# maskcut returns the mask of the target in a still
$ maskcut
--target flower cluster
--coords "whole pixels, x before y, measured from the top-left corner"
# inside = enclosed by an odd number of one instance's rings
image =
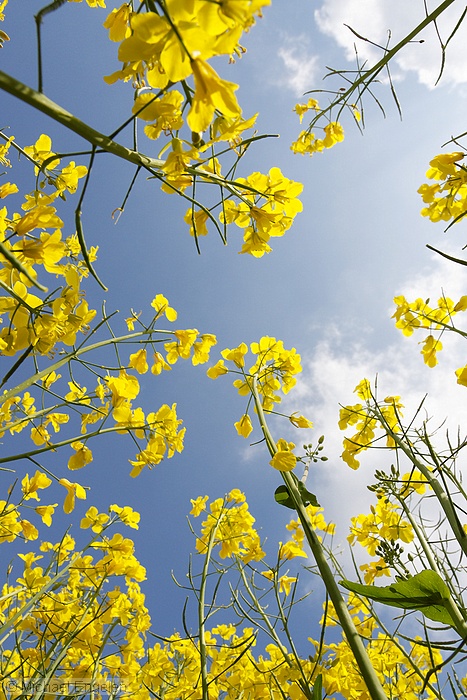
[[[421,352],[425,363],[430,367],[435,367],[438,362],[437,353],[442,350],[443,346],[440,338],[445,331],[459,332],[453,321],[453,317],[458,313],[467,310],[467,296],[463,295],[457,302],[445,296],[438,299],[437,306],[430,306],[429,301],[418,298],[412,302],[407,301],[405,297],[401,295],[395,297],[396,310],[393,315],[396,327],[400,329],[405,336],[411,336],[415,331],[424,330],[429,330],[428,335],[423,339]],[[464,367],[456,370],[457,380],[459,384],[467,385],[467,371]]]
[[[237,557],[245,563],[262,560],[265,554],[261,547],[260,539],[257,531],[253,526],[255,519],[251,514],[244,494],[237,489],[233,489],[224,499],[220,498],[210,502],[210,511],[202,524],[201,533],[196,542],[196,550],[201,553],[205,553],[210,547],[219,547],[219,556],[223,559],[229,557]],[[206,509],[207,496],[192,500],[192,513],[196,518]]]
[[[86,4],[87,3],[89,7],[93,7],[106,8],[106,5],[104,0],[86,0]],[[81,2],[84,0],[68,0],[68,2]]]
[[[239,41],[243,32],[251,27],[263,6],[270,4],[270,0],[244,0],[233,2],[210,2],[206,0],[197,0],[191,3],[169,2],[153,4],[157,12],[133,13],[127,4],[112,11],[105,23],[112,40],[121,42],[118,53],[122,68],[106,78],[107,82],[132,79],[138,85],[147,85],[157,90],[165,90],[167,86],[192,78],[194,83],[187,120],[188,125],[193,132],[201,133],[208,128],[216,111],[228,118],[236,118],[242,113],[234,94],[238,86],[219,77],[208,61],[216,56],[238,54],[242,51]],[[178,100],[174,93],[170,99]]]
[[[376,430],[391,431],[395,433],[400,430],[400,420],[403,406],[400,402],[400,396],[389,396],[377,403],[377,411],[374,410],[374,399],[368,379],[363,379],[357,386],[354,391],[364,403],[345,406],[340,409],[339,429],[344,430],[351,426],[355,426],[356,432],[352,437],[345,437],[343,442],[344,450],[341,457],[352,469],[358,469],[360,464],[356,457],[361,452],[369,448],[375,440]],[[389,448],[394,447],[394,439],[387,433],[386,444]]]
[[[273,237],[281,236],[292,226],[294,218],[302,209],[302,205],[298,197],[303,188],[303,184],[295,182],[284,177],[279,168],[273,167],[266,176],[258,172],[251,175],[247,179],[241,178],[236,181],[238,202],[228,199],[224,202],[224,208],[221,214],[221,221],[227,224],[234,223],[240,228],[244,230],[244,244],[240,253],[248,253],[258,258],[271,251],[268,241]]]
[[[264,336],[257,342],[250,343],[250,351],[255,357],[255,361],[248,371],[245,368],[245,359],[249,349],[244,342],[232,349],[226,348],[221,353],[222,359],[207,371],[207,375],[213,379],[228,373],[240,374],[242,378],[236,379],[233,383],[241,396],[251,396],[254,392],[258,393],[264,411],[271,412],[276,404],[281,403],[281,397],[277,392],[287,393],[296,385],[296,375],[301,372],[301,359],[295,348],[288,350],[284,348],[283,342],[272,337]],[[291,454],[294,444],[281,439],[278,443],[278,455],[275,459],[274,467],[283,470],[279,464],[287,462],[287,454]],[[235,425],[238,434],[246,438],[250,435],[253,429],[250,416],[246,412]],[[312,428],[312,423],[303,416],[293,414],[288,418],[295,427],[304,428]],[[230,362],[235,369],[230,369],[224,362]],[[296,459],[292,465],[285,470],[293,469]],[[279,452],[284,454],[283,460]]]
[[[381,630],[373,617],[367,613],[365,607],[360,606],[352,616],[357,629],[366,639],[369,659],[383,685],[387,697],[402,697],[417,700],[423,691],[425,674],[442,663],[442,655],[436,648],[432,657],[419,639],[411,643],[409,651],[404,650],[398,637],[393,638]],[[346,640],[342,639],[339,643],[325,643],[323,651],[326,659],[323,671],[323,685],[330,696],[338,695],[348,699],[358,697],[367,700],[371,697],[363,680],[356,669],[352,652]],[[412,670],[417,667],[417,674]],[[430,693],[429,697],[436,697]]]
[[[305,535],[299,520],[291,519],[285,528],[292,533],[291,539],[284,543],[279,543],[279,560],[289,560],[298,557],[308,558],[308,554],[305,550]],[[333,535],[335,531],[335,524],[326,522],[323,513],[323,508],[309,505],[306,508],[309,517],[310,523],[314,530],[320,531],[325,534]]]
[[[310,128],[306,130],[301,131],[296,141],[292,142],[291,149],[295,154],[307,154],[312,155],[315,153],[331,148],[338,143],[343,141],[344,137],[344,131],[342,126],[339,122],[331,121],[322,128],[323,134],[322,138],[317,138]],[[301,123],[305,114],[310,110],[316,113],[320,113],[320,108],[318,103],[314,98],[310,98],[306,104],[297,104],[293,110],[298,114]]]
[[[414,538],[413,528],[408,521],[401,518],[401,509],[383,496],[377,500],[376,506],[371,506],[371,511],[368,515],[359,514],[358,516],[352,517],[351,522],[350,534],[347,539],[352,546],[357,541],[363,546],[372,558],[376,553],[376,551],[382,540],[394,542],[400,540],[406,543],[410,543]]]
[[[235,94],[238,86],[220,77],[208,61],[217,56],[239,56],[244,52],[239,43],[243,31],[248,31],[270,0],[195,0],[189,3],[154,1],[151,11],[133,11],[128,3],[113,10],[104,23],[111,40],[120,42],[118,55],[123,67],[106,78],[107,83],[131,80],[139,89],[132,108],[134,116],[145,123],[144,132],[149,139],[162,141],[160,149],[162,189],[168,193],[183,193],[188,188],[204,181],[219,185],[224,192],[219,202],[208,209],[195,200],[185,216],[191,235],[197,238],[208,233],[207,222],[211,220],[225,241],[227,225],[234,223],[244,230],[244,242],[241,252],[260,257],[271,250],[268,240],[274,236],[281,236],[289,229],[302,206],[298,198],[303,186],[284,177],[278,168],[272,168],[268,174],[254,173],[246,178],[231,179],[236,166],[231,167],[227,176],[222,175],[220,162],[216,154],[216,145],[222,144],[220,154],[232,153],[238,163],[250,141],[244,141],[244,133],[254,126],[257,115],[244,119]],[[217,207],[224,232],[220,228],[214,212]]]
[[[7,295],[0,297],[0,317],[4,326],[0,333],[0,350],[4,355],[13,356],[29,347],[37,354],[49,355],[59,342],[71,347],[75,342],[78,333],[85,333],[96,314],[95,310],[90,309],[80,287],[81,279],[89,273],[82,261],[78,260],[80,248],[76,235],[72,235],[62,240],[63,222],[52,203],[66,192],[71,193],[76,191],[78,180],[88,172],[84,166],[76,166],[73,161],[59,170],[60,160],[53,157],[50,138],[43,134],[33,146],[23,149],[35,163],[36,175],[42,175],[44,179],[39,181],[37,190],[25,196],[22,206],[23,213],[9,214],[5,205],[0,211],[0,239],[3,264],[0,273],[0,282]],[[45,274],[62,277],[65,284],[54,297],[41,298],[30,291]],[[0,193],[2,198],[18,192],[17,186],[5,182]],[[97,248],[89,251],[90,261],[95,260]],[[53,187],[51,193],[44,193],[46,183]],[[11,147],[12,137],[3,148]]]
[[[467,172],[461,162],[466,155],[462,152],[438,154],[430,163],[430,167],[426,173],[428,179],[438,181],[434,184],[422,184],[418,191],[426,205],[421,211],[422,216],[427,216],[432,222],[445,221],[457,221],[463,217],[467,211]]]

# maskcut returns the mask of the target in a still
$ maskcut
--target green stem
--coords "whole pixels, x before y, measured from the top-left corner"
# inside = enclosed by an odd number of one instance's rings
[[[39,283],[30,273],[27,269],[12,253],[4,244],[0,242],[0,252],[6,259],[18,272],[22,274],[36,287],[42,292],[46,292],[49,290],[45,286]]]
[[[398,499],[403,509],[406,516],[411,524],[423,550],[430,566],[432,570],[444,579],[441,572],[438,567],[429,545],[421,529],[413,517],[411,512],[405,503],[404,499]],[[467,625],[465,613],[463,614],[455,602],[450,591],[449,599],[443,599],[443,605],[448,611],[454,623],[455,628],[461,638],[467,638]]]
[[[400,641],[397,635],[397,629],[390,631],[377,613],[370,599],[365,600],[367,610],[384,634],[405,658],[405,662],[412,668],[413,673],[417,675],[423,681],[425,681],[425,675],[421,668],[417,665],[412,657],[411,652],[406,650]],[[328,554],[329,558],[332,559],[339,574],[342,579],[347,578],[341,564],[329,549]],[[443,696],[432,684],[428,682],[426,687],[430,689],[434,696],[440,700],[444,700]],[[352,558],[355,569],[357,572],[357,565],[352,553]],[[406,639],[412,643],[416,643],[417,640]]]
[[[428,561],[430,568],[442,578],[442,575],[437,564],[428,542],[426,539],[424,534],[412,514],[412,513],[406,504],[404,499],[396,496],[397,500],[401,506],[415,533]]]
[[[423,475],[431,487],[450,525],[454,535],[464,554],[467,555],[467,534],[463,529],[451,500],[439,482],[427,466],[418,459],[410,443],[406,444],[400,435],[393,430],[376,404],[374,411],[374,415],[380,422],[387,434],[407,457],[410,461]]]
[[[422,31],[451,5],[456,1],[454,0],[445,0],[403,39],[390,50],[386,52],[383,58],[374,66],[362,74],[361,77],[354,81],[348,90],[339,95],[339,97],[327,107],[321,110],[313,120],[310,125],[310,130],[320,117],[328,112],[337,104],[341,104],[345,105],[358,87],[363,84],[365,90],[369,83],[374,81],[379,73],[383,70],[399,51],[412,41]]]
[[[387,700],[387,697],[371,662],[335,580],[326,558],[324,549],[315,532],[295,482],[289,472],[281,472],[283,479],[294,502],[295,507],[324,584],[336,611],[339,621],[369,692],[372,700]],[[252,391],[259,420],[270,454],[273,457],[277,450],[276,446],[266,422],[257,387],[257,377],[253,376]]]
[[[223,512],[217,520],[216,524],[211,530],[201,577],[201,583],[199,591],[198,616],[199,638],[200,665],[201,669],[202,695],[202,700],[209,700],[207,661],[206,656],[205,627],[205,600],[208,572],[216,535]]]
[[[105,151],[145,169],[150,171],[152,175],[160,175],[166,160],[152,158],[142,153],[123,146],[104,134],[96,130],[76,117],[43,94],[24,84],[0,70],[0,89],[18,98],[56,121],[80,136],[98,149]],[[236,181],[225,181],[223,177],[209,171],[204,170],[201,166],[186,166],[186,173],[193,175],[200,175],[208,181],[225,187],[234,195],[243,200],[242,191],[248,189],[258,193],[256,189],[242,183],[241,192]],[[271,135],[263,135],[255,138],[267,138]],[[174,191],[178,191],[174,186]]]
[[[467,624],[466,620],[462,614],[460,610],[456,604],[451,594],[450,593],[449,598],[443,600],[443,604],[450,616],[453,621],[455,628],[461,639],[467,640]]]
[[[80,441],[86,441],[96,436],[115,432],[131,432],[132,428],[117,425],[113,427],[102,429],[83,435],[76,436],[54,443],[49,443],[45,446],[37,449],[28,451],[20,454],[12,455],[5,457],[0,457],[0,464],[16,461],[34,456],[50,451],[54,451],[64,446]]]
[[[164,163],[162,159],[155,159],[121,145],[77,118],[65,109],[42,94],[29,87],[0,70],[0,88],[45,114],[72,131],[96,147],[133,163],[146,169],[153,170],[159,170]]]
[[[151,329],[140,331],[122,336],[108,339],[86,346],[81,346],[46,368],[36,373],[10,390],[3,393],[1,397],[0,404],[1,405],[10,398],[14,397],[34,384],[58,369],[84,354],[93,350],[110,345],[117,345],[122,342],[144,336],[150,336],[155,333],[172,335],[174,331],[170,331]]]
[[[238,568],[245,588],[252,601],[251,605],[259,614],[266,627],[269,634],[274,641],[278,649],[282,654],[285,663],[292,669],[294,668],[293,664],[274,627],[271,622],[268,614],[264,609],[248,582],[243,566],[238,561]],[[301,661],[297,653],[288,629],[286,621],[283,615],[279,599],[277,598],[280,614],[284,629],[289,641],[291,649],[295,659],[296,667],[299,671],[303,679],[296,681],[306,698],[313,700],[312,690],[310,688],[309,682],[304,672]]]

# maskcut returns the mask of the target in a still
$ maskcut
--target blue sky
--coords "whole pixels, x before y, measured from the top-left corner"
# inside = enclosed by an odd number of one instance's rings
[[[292,110],[304,90],[321,88],[326,66],[351,69],[354,37],[342,26],[345,22],[380,43],[390,27],[397,37],[423,16],[423,2],[413,2],[413,17],[402,2],[326,0],[318,6],[306,0],[283,3],[276,0],[243,41],[248,53],[233,66],[215,63],[222,76],[241,85],[237,95],[246,117],[259,111],[258,130],[281,137],[259,142],[242,163],[240,175],[278,165],[287,177],[304,183],[303,212],[283,239],[274,239],[273,252],[259,261],[239,254],[241,236],[233,230],[226,248],[214,232],[202,241],[199,256],[183,221],[186,204],[159,191],[158,184],[141,176],[117,225],[110,215],[120,205],[133,174],[131,166],[108,155],[99,157],[82,214],[88,245],[99,245],[98,273],[110,289],[106,295],[90,280],[86,296],[97,307],[105,298],[108,310],[121,309],[122,323],[131,308],[150,316],[150,302],[157,293],[164,293],[179,313],[177,328],[193,327],[218,335],[218,350],[272,335],[301,352],[305,368],[296,393],[286,400],[287,410],[299,410],[315,422],[315,431],[296,433],[297,444],[313,441],[324,432],[330,460],[312,474],[309,488],[317,494],[329,519],[339,522],[336,544],[345,542],[348,518],[370,501],[365,488],[376,466],[389,463],[387,457],[367,458],[360,472],[352,473],[339,459],[342,436],[337,429],[339,403],[353,403],[352,388],[366,375],[372,381],[378,372],[382,393],[401,394],[411,412],[427,391],[440,422],[449,411],[454,426],[462,419],[465,389],[455,386],[453,370],[466,362],[457,343],[434,371],[424,367],[415,339],[402,340],[390,319],[393,295],[401,293],[438,297],[442,288],[453,297],[463,294],[461,270],[446,266],[423,246],[427,243],[459,251],[462,224],[448,234],[420,217],[421,202],[417,192],[430,160],[451,136],[465,131],[465,59],[456,43],[449,54],[445,77],[436,89],[430,89],[439,63],[439,47],[430,35],[423,45],[412,45],[393,70],[404,117],[401,122],[386,84],[375,87],[387,111],[385,120],[375,105],[367,102],[365,134],[361,135],[348,118],[345,142],[313,158],[294,156],[289,147],[301,128]],[[138,556],[149,572],[145,591],[156,631],[165,635],[180,627],[182,594],[173,586],[170,569],[182,578],[194,543],[185,521],[191,498],[208,493],[213,499],[236,487],[244,491],[273,553],[276,541],[286,537],[284,526],[289,514],[275,505],[272,494],[280,480],[263,449],[237,437],[233,427],[247,405],[225,377],[212,382],[201,367],[178,363],[169,375],[142,378],[141,405],[146,411],[174,401],[188,431],[184,453],[131,481],[128,460],[135,454],[131,442],[115,436],[93,442],[94,462],[76,477],[92,487],[87,503],[78,503],[75,516],[81,516],[89,505],[127,504],[142,512],[141,528],[135,535]],[[107,12],[73,2],[44,18],[44,93],[100,131],[111,133],[129,114],[133,97],[130,85],[107,86],[101,77],[117,69],[117,46],[109,42],[101,23],[117,3],[107,2]],[[44,4],[35,0],[9,0],[4,28],[12,38],[1,52],[1,69],[30,85],[36,86],[35,26],[33,16]],[[10,96],[1,95],[1,126],[9,126],[19,144],[32,144],[43,131],[52,136],[54,150],[61,152],[83,149],[81,140]],[[60,476],[67,476],[65,453],[43,458]],[[141,136],[140,150],[156,156],[156,146]],[[358,55],[374,61],[375,53],[362,43]],[[124,144],[132,141],[129,130],[118,137]],[[67,223],[71,232],[73,212],[70,205]],[[277,438],[284,428],[274,422]],[[17,473],[20,478],[27,465],[19,465]]]

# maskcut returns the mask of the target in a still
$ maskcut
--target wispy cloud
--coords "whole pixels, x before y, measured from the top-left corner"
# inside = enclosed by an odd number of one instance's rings
[[[348,25],[362,36],[380,45],[386,45],[390,31],[392,47],[425,18],[424,2],[408,2],[404,0],[324,0],[323,5],[315,13],[315,20],[320,30],[325,34],[332,37],[344,49],[348,60],[354,60],[356,46],[361,60],[367,60],[372,63],[381,58],[382,52],[367,42],[361,41],[349,30]],[[420,82],[432,88],[439,74],[441,65],[441,53],[440,42],[433,24],[432,24],[396,57],[395,62],[399,69],[398,78],[409,72],[415,72]],[[448,45],[446,56],[446,63],[442,80],[444,84],[458,85],[467,83],[467,57],[465,51],[465,44],[467,40],[467,19],[460,27]],[[457,24],[463,9],[456,3],[443,12],[438,21],[438,30],[443,42],[447,41]]]
[[[278,55],[282,62],[285,72],[280,75],[277,82],[281,85],[290,89],[297,95],[301,95],[312,87],[317,79],[319,65],[318,56],[313,55],[309,52],[307,39],[300,36],[298,37],[287,37],[278,51]]]

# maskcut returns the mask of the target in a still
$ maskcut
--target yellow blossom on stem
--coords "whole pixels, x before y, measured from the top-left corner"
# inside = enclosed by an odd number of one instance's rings
[[[438,362],[436,354],[438,351],[442,350],[443,346],[440,340],[436,340],[430,333],[425,340],[422,347],[421,354],[423,355],[424,363],[431,367],[435,367]]]
[[[325,136],[323,140],[323,144],[325,148],[330,148],[335,145],[335,144],[344,140],[344,131],[341,125],[337,122],[332,122],[324,127]]]
[[[309,504],[306,508],[308,514],[312,525],[314,529],[320,530],[325,533],[330,535],[334,534],[335,530],[335,524],[326,522],[323,515],[323,508],[310,505]]]
[[[56,214],[56,210],[54,207],[43,205],[39,205],[30,211],[22,217],[14,217],[14,229],[16,234],[20,236],[24,235],[37,228],[59,228],[63,227],[63,221]]]
[[[19,514],[15,506],[6,502],[3,499],[0,503],[0,543],[6,542],[13,542],[21,532],[21,526],[19,520]]]
[[[115,504],[110,506],[110,512],[116,513],[121,521],[126,525],[134,529],[139,529],[140,514],[132,509],[130,506],[121,507]]]
[[[27,520],[22,519],[20,523],[21,528],[23,537],[27,540],[34,540],[38,538],[38,531],[36,527],[31,523]]]
[[[151,303],[151,305],[156,311],[157,317],[158,317],[164,314],[168,321],[172,322],[177,319],[177,314],[176,310],[169,306],[169,302],[164,295],[158,293]]]
[[[8,195],[16,193],[19,191],[17,185],[9,182],[7,182],[0,186],[0,199],[6,198]]]
[[[354,391],[358,396],[358,397],[364,401],[369,401],[372,397],[372,392],[370,383],[368,379],[364,379],[355,387]]]
[[[198,329],[185,329],[183,330],[176,331],[172,334],[176,337],[176,341],[165,343],[164,346],[167,353],[167,362],[170,364],[175,364],[179,358],[188,359],[190,356],[192,348],[198,336]]]
[[[115,407],[128,400],[132,400],[138,396],[140,388],[137,378],[128,374],[125,370],[121,370],[118,377],[106,376],[105,379],[108,387],[112,393],[112,405]]]
[[[360,565],[359,569],[363,572],[365,584],[372,585],[376,577],[386,576],[390,577],[391,573],[390,568],[382,558],[379,558],[378,560],[365,564]]]
[[[181,108],[183,103],[183,96],[179,91],[174,90],[164,94],[162,98],[157,98],[150,93],[139,94],[131,111],[141,119],[148,122],[153,122],[144,126],[144,131],[148,138],[155,140],[164,132],[167,134],[175,132],[183,126],[184,122],[182,116]]]
[[[239,368],[243,368],[245,364],[244,358],[248,351],[248,347],[245,343],[241,343],[240,345],[235,348],[231,349],[227,348],[221,351],[221,356],[227,361],[232,361]]]
[[[155,352],[153,356],[153,364],[151,368],[151,372],[155,375],[159,375],[163,370],[170,371],[172,368],[165,360],[161,353]]]
[[[68,382],[68,384],[70,391],[65,395],[65,399],[69,402],[77,402],[85,404],[89,404],[92,400],[86,395],[87,389],[86,387],[81,387],[74,382]]]
[[[199,210],[195,211],[192,209],[188,209],[184,217],[184,221],[190,226],[189,232],[191,236],[204,236],[208,234],[207,222],[209,218],[209,213],[204,210]]]
[[[229,370],[225,365],[224,360],[219,360],[215,365],[207,370],[207,376],[212,379],[215,379],[222,375],[227,374]]]
[[[313,423],[301,415],[296,415],[296,413],[295,413],[288,417],[290,421],[295,427],[300,428],[313,428]]]
[[[287,472],[293,470],[296,465],[297,459],[296,455],[292,451],[295,447],[295,443],[290,443],[281,438],[277,442],[277,450],[269,464],[278,470]]]
[[[130,402],[123,402],[112,411],[112,416],[116,422],[116,427],[122,428],[121,433],[127,432],[127,429],[131,429],[136,438],[143,439],[145,435],[144,428],[146,424],[146,421],[144,413],[139,407],[134,410],[132,410]]]
[[[129,25],[131,14],[131,8],[128,3],[124,3],[120,8],[113,9],[102,25],[109,30],[109,40],[117,42],[122,41],[131,35],[131,30]]]
[[[55,509],[58,505],[57,503],[45,506],[39,506],[35,507],[35,510],[41,518],[43,523],[49,528],[52,524],[52,519]]]
[[[0,164],[1,164],[7,167],[11,167],[11,163],[7,157],[8,151],[12,141],[14,140],[14,136],[8,138],[8,139],[5,144],[0,144]]]
[[[212,634],[218,634],[223,639],[228,640],[234,635],[236,631],[236,627],[232,624],[221,624],[212,629]]]
[[[297,581],[297,577],[291,577],[287,575],[282,575],[284,576],[279,577],[278,581],[279,585],[279,593],[283,592],[287,597],[290,593],[292,584]]]
[[[92,462],[93,458],[91,450],[83,443],[79,441],[71,443],[71,447],[75,450],[75,454],[70,457],[68,463],[68,470],[75,470],[80,469],[91,462]]]
[[[227,494],[226,499],[227,503],[233,502],[238,503],[242,503],[246,502],[246,497],[244,493],[238,489],[234,488]]]
[[[64,486],[67,491],[67,495],[64,502],[63,507],[64,512],[68,514],[74,510],[75,502],[75,498],[86,500],[86,493],[84,488],[80,484],[76,483],[72,483],[67,479],[63,478],[59,479],[59,483]]]
[[[455,373],[457,377],[457,383],[461,385],[467,386],[467,365],[463,367],[456,370]]]
[[[200,496],[195,499],[190,499],[192,506],[192,508],[189,513],[195,517],[198,517],[202,512],[206,510],[206,503],[209,497],[207,496]]]
[[[228,505],[229,502],[223,499],[217,499],[210,504],[210,511],[202,525],[201,535],[197,538],[196,547],[198,552],[205,553],[213,528],[215,528],[214,546],[220,546],[219,557],[224,558],[237,556],[246,563],[253,561],[260,561],[265,555],[260,545],[259,535],[253,526],[255,520],[249,511],[248,504],[244,502],[238,503],[233,500],[234,505]],[[194,508],[200,506],[203,499],[199,498],[195,501]]]
[[[307,555],[303,548],[302,543],[292,540],[285,543],[279,543],[279,559],[282,560],[282,559],[289,560],[294,558],[299,557],[307,558]]]
[[[351,523],[350,534],[347,539],[352,546],[357,541],[366,549],[370,556],[374,556],[381,540],[394,541],[400,540],[406,543],[410,543],[414,537],[414,533],[411,524],[401,518],[399,507],[381,498],[375,506],[371,506],[371,512],[367,515],[361,514],[351,519]]]
[[[310,97],[306,104],[296,104],[293,111],[299,116],[300,123],[302,123],[303,118],[304,114],[310,110],[319,111],[319,105],[316,99]]]
[[[279,585],[279,593],[283,592],[287,597],[290,593],[291,587],[293,583],[297,582],[297,577],[291,577],[287,575],[283,575],[276,580]],[[263,576],[271,581],[275,581],[276,575],[272,569],[268,571],[261,572],[262,576]]]
[[[238,88],[237,84],[221,79],[211,65],[201,58],[196,58],[191,61],[191,69],[193,74],[195,89],[190,110],[187,116],[187,124],[194,133],[202,133],[207,129],[213,118],[215,110],[227,117],[235,118],[241,115],[241,110],[233,92]]]
[[[135,312],[132,312],[132,316],[126,319],[125,318],[125,322],[129,331],[133,331],[136,323],[138,319],[141,314],[141,312],[140,311],[137,315]]]
[[[37,493],[38,490],[47,488],[51,485],[52,481],[46,474],[37,470],[33,477],[30,479],[28,473],[23,479],[21,483],[23,496],[26,501],[32,498],[36,500],[40,500]]]
[[[251,420],[248,414],[244,414],[240,420],[234,424],[238,434],[246,439],[250,435],[253,430],[253,426],[252,425]]]
[[[415,470],[403,474],[401,478],[401,485],[399,493],[401,498],[406,498],[414,492],[421,494],[425,493],[427,484],[427,479],[419,470]]]
[[[102,531],[109,520],[109,516],[104,513],[99,513],[95,506],[91,506],[87,511],[85,517],[81,520],[80,525],[81,529],[86,529],[90,528],[94,533],[98,533],[102,532]]]
[[[34,426],[31,430],[31,438],[34,443],[38,446],[49,444],[50,435],[45,426],[42,424],[38,426]]]
[[[129,366],[134,369],[140,374],[145,374],[149,369],[147,361],[147,356],[146,349],[144,348],[130,355],[129,362]]]
[[[217,339],[215,335],[211,334],[201,334],[198,339],[193,346],[193,352],[192,363],[194,366],[206,363],[209,359],[210,351],[213,346],[217,343]]]

